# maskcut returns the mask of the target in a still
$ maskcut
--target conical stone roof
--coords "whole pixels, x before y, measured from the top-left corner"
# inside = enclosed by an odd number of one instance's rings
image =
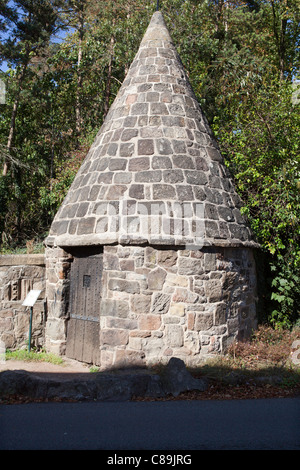
[[[204,245],[227,246],[256,246],[239,210],[240,201],[225,167],[222,158],[205,117],[197,101],[160,11],[154,13],[136,56],[114,102],[67,195],[52,224],[46,244],[63,247],[120,243],[127,244],[146,243],[160,245],[186,245],[200,247]]]

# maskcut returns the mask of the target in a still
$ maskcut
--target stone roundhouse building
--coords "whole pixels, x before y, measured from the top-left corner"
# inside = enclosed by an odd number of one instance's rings
[[[235,338],[248,336],[256,325],[256,273],[253,252],[257,246],[239,210],[240,202],[206,119],[197,101],[160,12],[154,13],[136,56],[113,104],[68,193],[53,222],[46,241],[47,299],[46,349],[86,362],[98,364],[104,369],[116,366],[145,365],[168,362],[171,357],[178,357],[188,365],[195,365],[212,354],[222,353]]]

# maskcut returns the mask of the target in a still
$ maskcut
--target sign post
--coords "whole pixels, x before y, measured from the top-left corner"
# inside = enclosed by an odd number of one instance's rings
[[[31,290],[27,295],[22,305],[25,306],[30,307],[30,317],[29,332],[28,349],[29,353],[31,349],[31,339],[32,327],[33,307],[39,296],[41,292],[41,290]]]

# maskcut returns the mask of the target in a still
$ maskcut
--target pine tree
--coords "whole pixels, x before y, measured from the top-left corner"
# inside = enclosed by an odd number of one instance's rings
[[[57,4],[55,0],[15,0],[12,7],[4,6],[1,11],[2,23],[7,21],[10,27],[10,34],[8,39],[1,42],[1,54],[2,60],[6,59],[15,70],[17,83],[15,96],[11,115],[9,131],[6,147],[6,155],[3,167],[3,176],[7,175],[13,155],[13,144],[16,128],[16,119],[22,91],[28,69],[33,60],[47,45],[51,36],[56,30],[58,17],[56,8]]]

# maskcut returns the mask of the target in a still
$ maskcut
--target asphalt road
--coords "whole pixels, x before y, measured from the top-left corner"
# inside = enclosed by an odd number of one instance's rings
[[[38,403],[0,406],[0,450],[106,450],[110,451],[131,450],[201,450],[300,450],[300,398],[212,401],[125,402]]]

